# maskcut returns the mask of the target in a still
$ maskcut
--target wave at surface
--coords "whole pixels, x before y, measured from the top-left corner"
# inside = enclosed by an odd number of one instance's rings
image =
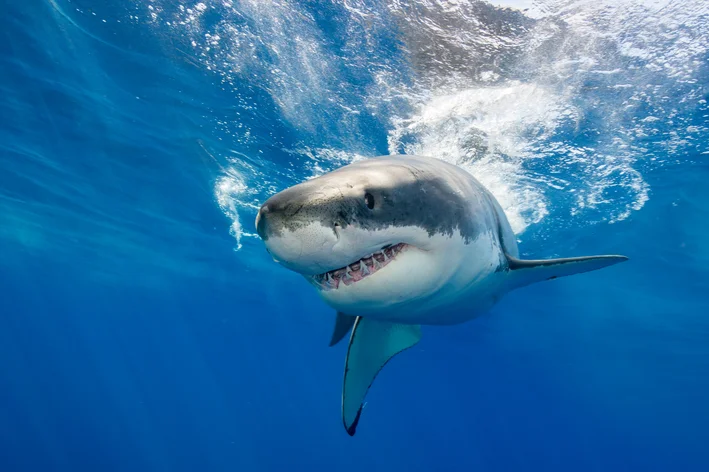
[[[398,152],[423,154],[458,164],[471,172],[498,197],[518,234],[539,223],[572,227],[623,220],[641,208],[652,194],[643,174],[651,169],[684,159],[687,154],[706,152],[707,124],[687,121],[708,107],[700,78],[705,73],[709,46],[709,7],[703,1],[569,1],[439,2],[377,2],[353,0],[312,7],[286,1],[273,2],[216,0],[177,4],[164,0],[138,2],[130,20],[151,25],[168,46],[213,75],[235,96],[234,120],[215,123],[227,148],[214,151],[223,171],[214,188],[216,202],[229,219],[238,247],[249,234],[258,203],[279,189],[364,156]],[[266,118],[271,107],[280,115],[276,121]]]

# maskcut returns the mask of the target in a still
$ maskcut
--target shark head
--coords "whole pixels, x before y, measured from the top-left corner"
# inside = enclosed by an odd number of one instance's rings
[[[451,174],[441,173],[442,163],[438,163],[434,173],[427,158],[388,157],[360,161],[287,189],[273,196],[263,204],[256,219],[257,230],[274,260],[289,269],[301,274],[316,288],[323,299],[336,310],[353,315],[371,314],[417,304],[453,281],[461,265],[469,262],[459,256],[461,246],[474,241],[487,222],[478,222],[469,214],[476,206],[464,200],[460,187],[467,180],[458,178],[459,170],[453,166],[443,168]]]

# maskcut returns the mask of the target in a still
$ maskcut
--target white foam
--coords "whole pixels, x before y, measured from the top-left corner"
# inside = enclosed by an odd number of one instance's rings
[[[226,216],[232,220],[230,231],[236,240],[237,246],[237,250],[241,248],[241,240],[243,233],[242,227],[237,209],[237,204],[241,195],[247,190],[243,177],[237,173],[234,169],[229,169],[226,175],[217,180],[215,187],[215,196],[220,207]]]
[[[167,24],[186,45],[188,55],[221,78],[225,88],[246,83],[269,94],[285,121],[307,138],[289,151],[306,175],[295,165],[284,171],[292,181],[280,181],[230,163],[214,190],[221,209],[233,220],[232,231],[239,240],[245,234],[238,215],[276,190],[355,160],[367,151],[355,120],[368,113],[390,127],[388,151],[430,155],[465,167],[496,195],[518,233],[551,215],[575,225],[620,221],[643,207],[650,194],[642,173],[647,166],[647,138],[658,139],[664,155],[677,156],[709,132],[706,127],[683,121],[683,109],[703,98],[701,88],[695,85],[709,49],[709,3],[704,0],[492,0],[491,4],[518,9],[538,21],[509,24],[509,33],[489,26],[474,5],[465,1],[415,2],[347,0],[338,11],[342,50],[332,52],[328,36],[307,8],[288,2],[208,0],[190,2],[177,8],[167,0],[153,0],[141,15],[159,25]],[[401,42],[400,59],[389,59],[390,39],[380,43],[380,32],[394,33]],[[238,97],[241,112],[250,113],[260,105]],[[356,88],[352,77],[363,77],[369,88]],[[658,138],[664,123],[672,125],[675,131]],[[684,86],[681,101],[667,93]],[[602,123],[589,123],[588,115],[602,115]],[[238,128],[234,134],[250,137],[250,131]],[[520,15],[506,15],[504,19],[515,22]],[[582,134],[592,142],[575,139]],[[237,170],[241,180],[228,173]]]
[[[476,88],[436,97],[418,107],[418,111],[412,117],[396,120],[394,129],[389,135],[389,152],[415,154],[438,158],[465,168],[493,193],[505,211],[515,232],[520,233],[530,224],[539,221],[548,214],[546,198],[541,190],[525,175],[523,165],[525,160],[534,158],[534,140],[542,140],[553,132],[564,121],[575,118],[577,112],[558,96],[538,86],[516,82],[505,86]]]
[[[252,202],[257,186],[249,186],[246,177],[236,168],[237,164],[234,159],[231,159],[232,165],[224,169],[224,175],[217,180],[214,187],[214,191],[217,202],[221,210],[231,221],[230,232],[236,241],[236,251],[242,248],[241,242],[243,237],[256,237],[257,235],[253,233],[245,231],[241,223],[240,216],[240,211],[248,211],[249,215],[253,213],[254,207],[259,207]]]

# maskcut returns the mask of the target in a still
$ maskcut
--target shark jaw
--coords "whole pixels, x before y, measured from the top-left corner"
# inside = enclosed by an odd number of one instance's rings
[[[340,268],[323,273],[307,277],[311,284],[322,291],[338,290],[342,285],[347,286],[354,284],[368,277],[381,270],[397,258],[398,255],[411,247],[405,243],[385,245],[382,249]]]

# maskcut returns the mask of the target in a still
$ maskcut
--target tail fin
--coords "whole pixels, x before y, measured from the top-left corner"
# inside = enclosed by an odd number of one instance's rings
[[[560,277],[592,271],[613,265],[628,260],[627,257],[619,255],[601,255],[599,256],[591,256],[568,258],[541,260],[522,260],[509,256],[507,256],[512,288],[517,288],[541,281],[554,279]]]

